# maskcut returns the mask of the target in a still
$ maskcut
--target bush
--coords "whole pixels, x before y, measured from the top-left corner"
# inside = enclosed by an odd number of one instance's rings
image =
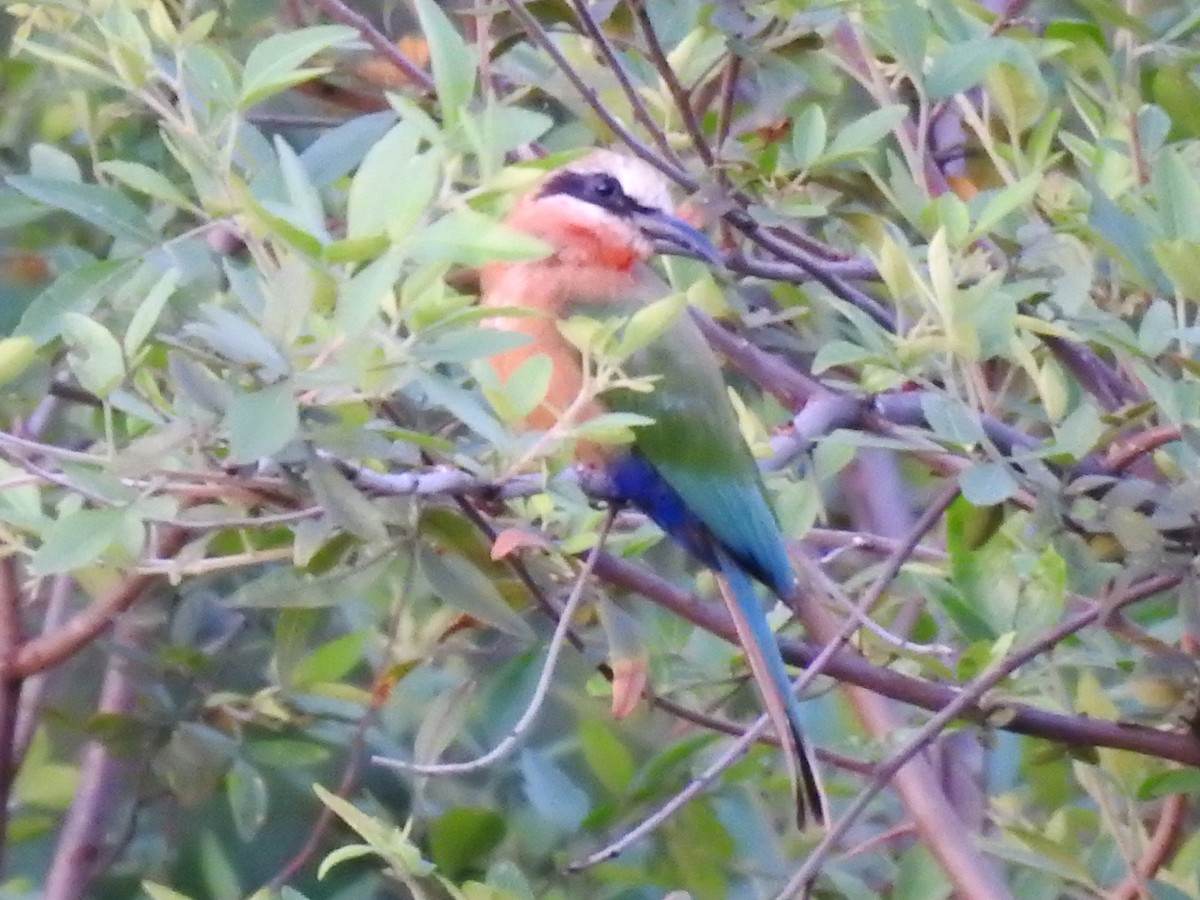
[[[122,0],[8,3],[0,326],[0,515],[7,552],[0,570],[0,793],[7,896],[368,896],[538,897],[791,896],[811,882],[820,896],[1199,896],[1196,550],[1200,543],[1200,370],[1196,362],[1200,198],[1196,12],[1168,3],[1139,20],[1110,4],[555,2],[485,6]],[[771,613],[789,662],[808,667],[805,707],[833,809],[829,831],[795,829],[778,752],[732,744],[760,707],[708,574],[636,514],[622,513],[588,584],[578,574],[605,516],[572,463],[575,440],[637,427],[626,418],[529,436],[515,426],[546,394],[548,373],[537,364],[500,383],[485,358],[512,344],[475,303],[481,264],[538,257],[546,247],[503,225],[507,208],[551,169],[602,143],[653,164],[722,244],[726,271],[671,257],[662,266],[725,360],[743,431],[757,453],[802,580],[795,628],[782,606]],[[585,610],[554,629],[563,601],[574,592]],[[612,359],[592,389],[624,376]]]

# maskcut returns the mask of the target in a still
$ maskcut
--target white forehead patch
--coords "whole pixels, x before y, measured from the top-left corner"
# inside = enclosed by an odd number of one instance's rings
[[[569,166],[571,170],[583,173],[606,173],[617,179],[626,195],[646,207],[670,214],[674,214],[674,206],[665,177],[649,164],[633,156],[609,150],[601,149],[594,151],[576,163]]]

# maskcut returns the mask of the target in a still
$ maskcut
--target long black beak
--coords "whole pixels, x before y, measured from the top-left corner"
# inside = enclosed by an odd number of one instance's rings
[[[655,210],[635,213],[634,221],[638,228],[649,238],[666,245],[667,252],[699,258],[718,268],[724,268],[723,259],[708,237],[700,231],[677,217]]]

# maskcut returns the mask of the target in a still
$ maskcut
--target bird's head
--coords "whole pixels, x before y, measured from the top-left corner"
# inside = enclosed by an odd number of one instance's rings
[[[677,215],[664,179],[655,169],[638,159],[611,151],[599,150],[548,175],[536,192],[524,200],[511,215],[509,223],[544,240],[555,248],[554,263],[570,266],[595,267],[626,271],[661,248],[700,258],[720,266],[720,256],[707,237]]]

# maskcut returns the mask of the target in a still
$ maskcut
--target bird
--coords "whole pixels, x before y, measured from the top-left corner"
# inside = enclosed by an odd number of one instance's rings
[[[707,237],[677,214],[666,182],[654,168],[637,158],[602,148],[546,174],[535,189],[517,201],[505,224],[549,245],[549,255],[536,260],[491,262],[482,269],[480,305],[499,311],[486,325],[528,338],[523,344],[497,352],[489,358],[490,367],[502,382],[539,353],[551,362],[549,388],[541,403],[524,418],[522,426],[542,432],[553,427],[569,408],[580,422],[608,412],[632,412],[652,421],[634,428],[632,444],[602,445],[580,440],[575,448],[576,464],[602,474],[608,498],[637,508],[714,573],[755,682],[784,753],[799,827],[827,820],[825,794],[801,727],[801,714],[780,649],[752,583],[757,580],[783,599],[793,594],[795,574],[755,459],[741,432],[717,359],[693,318],[684,311],[666,329],[623,363],[626,374],[654,376],[650,392],[616,387],[583,404],[576,403],[587,378],[580,352],[561,332],[557,323],[573,315],[629,315],[673,292],[650,265],[658,246],[721,266],[721,257]],[[519,307],[523,315],[502,314]]]

